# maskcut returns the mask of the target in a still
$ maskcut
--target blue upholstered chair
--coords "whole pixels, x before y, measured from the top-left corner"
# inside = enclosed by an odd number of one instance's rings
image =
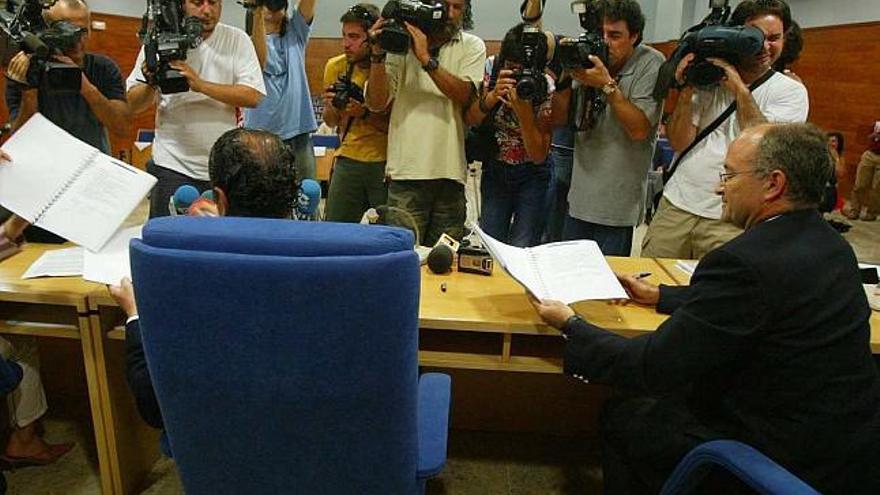
[[[416,494],[424,491],[424,479],[438,473],[445,462],[450,390],[449,376],[437,374],[418,375],[419,264],[410,231],[386,227],[260,219],[175,217],[152,220],[131,248],[132,268],[148,365],[184,488],[188,494]]]
[[[764,495],[820,495],[817,491],[757,450],[741,442],[730,440],[716,440],[704,443],[690,451],[680,462],[664,485],[661,495],[684,495],[692,492],[713,467],[721,467],[735,476],[757,493]]]

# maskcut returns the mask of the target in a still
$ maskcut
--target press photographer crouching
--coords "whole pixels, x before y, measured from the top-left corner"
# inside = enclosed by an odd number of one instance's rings
[[[550,174],[546,160],[550,146],[552,128],[541,121],[539,113],[550,113],[550,96],[553,90],[553,80],[544,73],[548,50],[548,41],[544,31],[521,23],[505,34],[499,55],[488,59],[479,98],[469,106],[466,116],[467,124],[479,126],[469,136],[470,151],[479,155],[472,158],[482,162],[480,227],[493,238],[514,246],[525,247],[539,244],[545,218],[545,203]]]
[[[358,222],[366,210],[387,203],[387,188],[385,182],[385,167],[388,133],[388,112],[375,113],[368,110],[364,103],[363,88],[369,76],[370,64],[370,44],[368,38],[369,30],[379,17],[379,9],[374,4],[360,3],[348,9],[341,17],[344,53],[327,61],[324,72],[324,123],[337,127],[340,138],[340,145],[337,151],[325,209],[325,220],[340,222]]]
[[[433,245],[444,232],[457,239],[463,237],[465,214],[464,184],[466,176],[464,111],[476,95],[476,85],[482,78],[486,46],[478,37],[461,31],[471,27],[471,0],[447,0],[436,4],[446,5],[446,20],[428,33],[404,20],[404,25],[411,38],[411,47],[403,54],[388,53],[378,42],[372,45],[370,74],[366,89],[366,102],[370,112],[384,112],[394,101],[390,118],[386,174],[391,180],[388,190],[388,205],[406,210],[413,216],[423,245]],[[431,7],[411,0],[390,0],[383,13],[410,11],[400,5]],[[387,20],[381,18],[371,30],[371,39],[382,39]],[[409,222],[400,221],[402,226],[409,227]]]
[[[697,259],[741,233],[741,229],[721,220],[722,201],[715,191],[729,144],[745,129],[765,122],[805,122],[809,108],[807,91],[801,82],[770,69],[783,53],[786,35],[792,24],[790,8],[783,0],[746,0],[739,3],[726,23],[726,2],[711,2],[721,4],[710,17],[718,16],[720,25],[707,28],[715,30],[746,26],[753,33],[761,32],[764,40],[759,49],[748,56],[723,53],[721,58],[703,56],[698,50],[684,56],[675,68],[675,83],[681,87],[675,108],[666,129],[670,144],[677,152],[660,204],[643,241],[641,256],[671,258]],[[713,83],[694,77],[692,66],[697,63],[720,74]]]
[[[657,50],[641,44],[645,20],[638,3],[633,0],[599,0],[579,3],[584,6],[579,15],[586,34],[579,37],[572,56],[563,57],[562,64],[570,69],[557,85],[557,90],[553,98],[553,114],[559,124],[572,126],[575,131],[574,162],[568,199],[569,209],[563,229],[564,239],[590,239],[596,241],[605,255],[626,256],[630,255],[634,226],[640,222],[646,190],[647,173],[650,165],[661,109],[660,101],[652,95],[659,69],[665,58]],[[607,44],[607,59],[603,60],[600,42]],[[565,120],[571,114],[573,120]]]

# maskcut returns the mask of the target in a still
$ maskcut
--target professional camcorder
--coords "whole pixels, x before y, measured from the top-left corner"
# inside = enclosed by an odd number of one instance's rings
[[[50,26],[43,18],[42,11],[54,4],[56,0],[26,0],[22,3],[9,0],[0,14],[0,57],[4,66],[8,64],[12,57],[20,51],[32,54],[25,81],[29,86],[52,92],[79,92],[81,85],[81,69],[76,66],[53,61],[53,55],[60,54],[74,47],[79,42],[85,30],[65,21],[54,22]]]
[[[405,54],[410,46],[411,38],[404,23],[409,23],[417,27],[427,35],[436,33],[443,29],[447,21],[448,15],[445,3],[441,1],[423,0],[390,0],[383,9],[381,15],[386,21],[378,38],[379,45],[388,52],[398,54]]]
[[[345,110],[350,100],[354,100],[360,103],[364,103],[364,97],[363,90],[352,81],[350,70],[345,74],[340,76],[338,80],[333,85],[331,89],[334,94],[332,101],[333,107],[340,111]]]
[[[592,68],[594,64],[589,59],[590,55],[598,57],[604,64],[608,64],[608,47],[604,42],[602,30],[602,20],[599,15],[598,8],[593,0],[574,0],[571,4],[572,13],[578,15],[580,25],[585,31],[575,38],[566,37],[559,40],[556,47],[558,59],[563,68],[571,69]]]
[[[724,77],[724,70],[710,62],[707,58],[720,58],[735,66],[761,52],[764,41],[764,35],[760,29],[749,26],[726,26],[730,15],[729,0],[710,0],[711,12],[701,23],[688,29],[681,38],[678,46],[669,59],[661,68],[653,94],[657,98],[665,98],[669,89],[675,85],[675,72],[682,59],[690,53],[694,53],[695,57],[685,70],[683,75],[685,84],[700,88],[707,88],[719,83]]]
[[[158,86],[162,94],[169,94],[189,91],[189,85],[185,77],[177,70],[170,68],[169,63],[176,60],[185,60],[188,49],[197,47],[201,42],[201,22],[196,16],[184,17],[181,2],[177,0],[147,0],[147,6],[138,35],[144,47],[145,59],[148,74],[145,74],[149,84]]]

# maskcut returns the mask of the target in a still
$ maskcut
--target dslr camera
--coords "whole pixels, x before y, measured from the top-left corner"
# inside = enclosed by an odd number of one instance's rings
[[[185,77],[178,71],[169,66],[170,62],[177,60],[185,60],[188,49],[197,47],[201,42],[201,21],[195,16],[184,17],[181,2],[177,0],[147,0],[147,9],[142,19],[142,25],[138,35],[144,47],[145,61],[149,73],[147,83],[158,86],[161,93],[166,94],[185,92],[189,90],[189,85]]]
[[[364,97],[363,90],[352,81],[350,72],[340,76],[338,80],[331,86],[331,91],[335,93],[332,102],[332,106],[339,111],[344,111],[350,100],[354,100],[360,103],[364,103]]]
[[[665,98],[670,88],[675,84],[675,72],[682,59],[690,53],[694,53],[695,57],[685,70],[683,75],[685,84],[700,88],[709,88],[719,83],[724,77],[724,70],[710,62],[707,58],[720,58],[736,66],[743,61],[758,54],[763,48],[764,36],[760,29],[749,26],[731,26],[727,25],[730,14],[729,0],[710,0],[711,12],[701,23],[688,29],[681,38],[678,46],[669,59],[661,68],[653,94],[657,98]]]
[[[52,55],[61,54],[75,46],[80,41],[85,30],[67,21],[58,21],[49,25],[42,16],[42,11],[54,4],[55,0],[26,0],[21,3],[9,0],[0,14],[0,55],[3,65],[7,65],[14,55],[20,51],[32,54],[25,81],[29,86],[52,92],[79,92],[81,87],[81,69],[77,66],[56,62]]]
[[[602,23],[597,6],[593,0],[574,0],[571,4],[572,13],[578,15],[579,23],[584,31],[577,37],[565,37],[559,40],[556,47],[558,60],[564,69],[588,69],[594,66],[588,57],[592,55],[598,57],[604,64],[608,64],[608,47],[604,41],[602,30]]]
[[[382,49],[388,52],[398,54],[405,54],[409,49],[411,42],[411,38],[404,23],[413,24],[427,35],[431,35],[442,30],[448,18],[447,8],[444,2],[435,0],[389,0],[382,10],[382,16],[386,21],[378,38],[378,42]]]
[[[548,90],[547,83],[544,73],[546,66],[546,53],[540,49],[542,44],[546,44],[546,36],[541,30],[532,26],[525,26],[523,33],[522,40],[523,54],[523,67],[514,71],[513,77],[516,81],[516,91],[519,98],[536,103],[540,103],[546,99]]]

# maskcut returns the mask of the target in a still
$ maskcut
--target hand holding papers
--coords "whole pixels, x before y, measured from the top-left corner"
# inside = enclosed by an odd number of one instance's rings
[[[0,203],[26,220],[93,251],[99,251],[157,181],[154,177],[102,153],[95,148],[76,139],[38,113],[36,114],[4,144],[4,150],[14,157],[13,162],[0,165]]]
[[[474,227],[485,247],[501,266],[536,298],[542,300],[547,299],[556,300],[569,304],[582,300],[605,299],[627,299],[627,294],[610,268],[596,243],[588,240],[579,240],[553,243],[529,248],[519,248],[507,245],[489,236],[478,227]]]

